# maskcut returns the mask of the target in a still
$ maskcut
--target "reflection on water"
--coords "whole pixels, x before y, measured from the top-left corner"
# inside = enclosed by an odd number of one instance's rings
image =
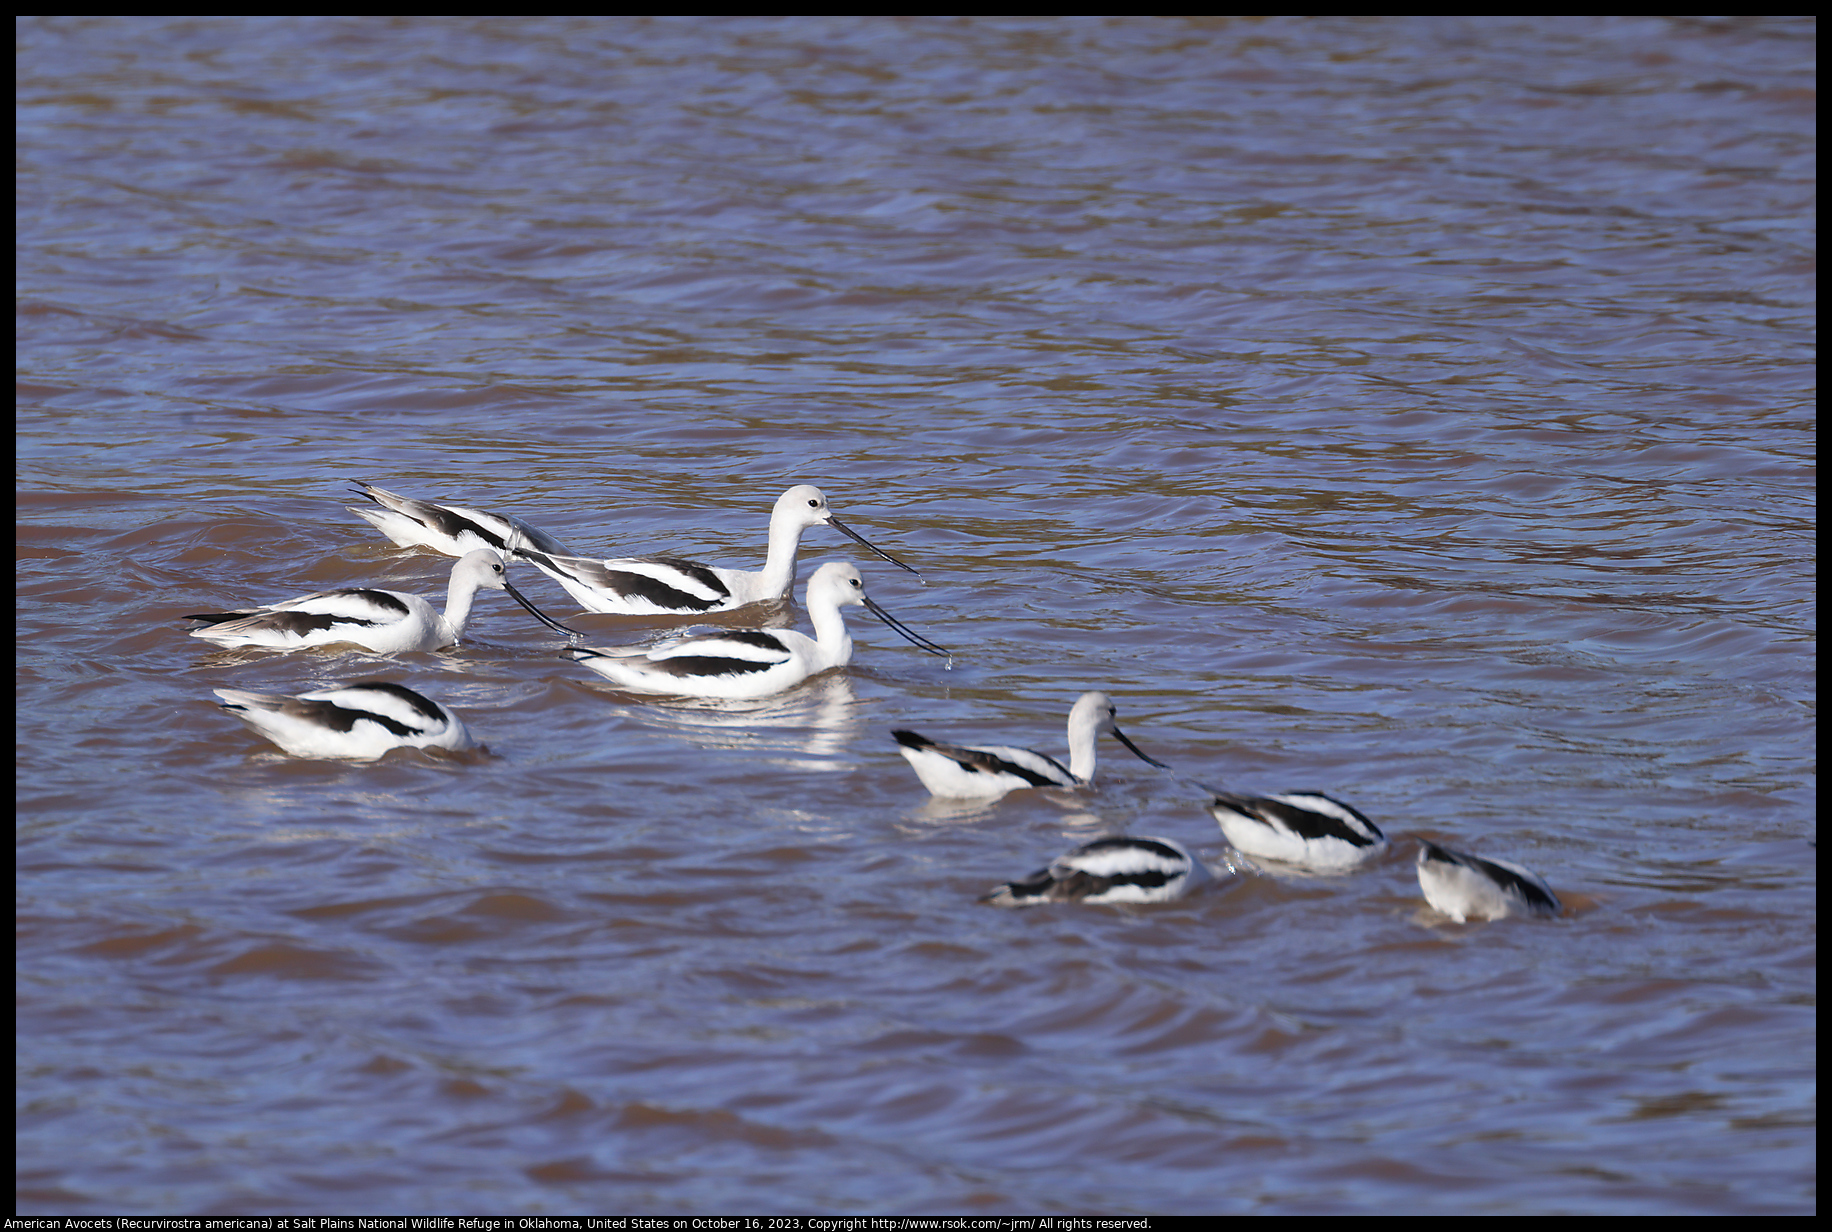
[[[857,768],[851,750],[866,722],[844,669],[823,673],[786,693],[762,699],[735,700],[651,697],[593,685],[593,691],[620,698],[641,698],[639,703],[623,707],[619,713],[633,721],[669,733],[698,749],[740,749],[769,763],[797,769],[839,772]]]
[[[1023,789],[1025,796],[1059,811],[1057,821],[1065,835],[1083,835],[1097,837],[1111,829],[1111,823],[1098,814],[1084,811],[1083,791],[1052,788]],[[984,799],[936,797],[930,796],[905,814],[907,819],[928,824],[967,824],[991,819],[999,813],[1003,798],[988,801]],[[914,791],[922,790],[913,775],[905,773]],[[1082,790],[1098,791],[1099,787]]]
[[[1815,26],[1811,18],[34,18],[18,24],[17,1201],[22,1212],[736,1212],[1728,1214],[1811,1211],[1816,1185],[1813,391]],[[805,480],[924,578],[860,558],[873,598],[962,657],[953,670],[866,622],[854,664],[762,702],[673,701],[612,691],[530,620],[487,606],[465,645],[438,655],[212,653],[184,635],[178,613],[356,584],[441,593],[450,560],[391,547],[344,511],[351,477],[517,516],[587,550],[756,564],[769,498]],[[1344,877],[1292,877],[1230,852],[1195,785],[1115,755],[1090,791],[1023,790],[991,804],[932,800],[895,750],[899,726],[1050,750],[1089,683],[1108,688],[1151,755],[1207,782],[1338,795],[1383,826],[1513,858],[1545,875],[1569,907],[1557,920],[1422,928],[1415,866],[1400,852]],[[456,709],[491,754],[323,764],[274,755],[207,700],[216,686],[287,694],[379,675]],[[978,896],[1108,832],[1174,838],[1226,882],[1162,908],[993,911]],[[524,570],[515,583],[596,646],[668,640],[679,622],[570,613],[555,583]],[[713,629],[797,624],[785,602],[703,619]]]

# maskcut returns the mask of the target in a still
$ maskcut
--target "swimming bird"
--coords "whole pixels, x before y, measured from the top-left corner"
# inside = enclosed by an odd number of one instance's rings
[[[803,531],[813,526],[830,525],[896,566],[920,577],[919,572],[873,545],[834,516],[820,488],[800,484],[786,491],[776,502],[771,516],[766,563],[761,571],[726,569],[665,555],[598,560],[562,553],[553,553],[524,546],[517,552],[559,583],[588,611],[640,615],[693,615],[731,610],[758,602],[780,599],[789,593],[795,579],[797,553]]]
[[[504,564],[493,550],[479,549],[459,558],[452,570],[445,613],[440,614],[421,596],[370,588],[350,588],[311,594],[264,607],[220,613],[186,615],[184,619],[206,622],[206,627],[191,630],[191,635],[228,647],[250,646],[287,651],[339,644],[353,644],[378,654],[436,650],[459,642],[478,589],[503,589],[547,627],[570,635],[577,632],[542,614],[506,580]]]
[[[458,558],[483,547],[507,555],[529,548],[546,554],[569,555],[571,550],[556,539],[521,520],[455,505],[441,505],[406,497],[369,483],[359,483],[357,490],[380,508],[345,506],[351,512],[371,523],[393,542],[402,547],[422,546]]]
[[[1494,920],[1513,915],[1556,915],[1561,909],[1560,901],[1543,879],[1517,864],[1457,852],[1421,838],[1416,864],[1420,888],[1430,906],[1461,924],[1471,917]]]
[[[1294,792],[1265,797],[1249,797],[1216,791],[1209,809],[1231,844],[1246,855],[1322,871],[1345,871],[1388,849],[1388,840],[1374,823],[1350,806],[1318,792]]]
[[[1050,865],[1023,879],[1001,885],[979,900],[1000,907],[1023,907],[1049,902],[1077,902],[1090,904],[1155,903],[1175,900],[1209,879],[1209,872],[1179,844],[1166,838],[1116,836],[1097,839],[1053,860]]]
[[[383,681],[366,681],[291,697],[230,689],[214,689],[224,709],[236,715],[287,753],[302,758],[373,760],[396,748],[464,750],[476,744],[464,725],[449,709],[401,685]]]
[[[1105,693],[1092,691],[1083,694],[1072,708],[1068,719],[1069,767],[1033,750],[1006,746],[959,746],[936,741],[909,730],[892,731],[901,753],[933,796],[962,798],[995,798],[1017,789],[1032,787],[1086,787],[1091,783],[1095,768],[1098,735],[1109,732],[1139,759],[1164,770],[1170,768],[1143,753],[1116,726],[1116,707]]]
[[[947,656],[950,652],[908,629],[864,594],[861,574],[848,562],[828,562],[815,571],[805,590],[806,607],[816,635],[812,638],[797,631],[757,629],[726,631],[681,639],[653,649],[575,647],[569,652],[576,661],[623,687],[645,692],[727,699],[758,698],[784,692],[820,672],[849,663],[854,646],[839,609],[861,604],[914,644],[934,654]]]

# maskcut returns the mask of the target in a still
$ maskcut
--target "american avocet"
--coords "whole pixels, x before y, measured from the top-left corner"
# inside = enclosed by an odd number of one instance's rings
[[[576,632],[544,615],[507,582],[502,560],[492,550],[480,549],[463,556],[452,569],[445,613],[441,615],[419,596],[389,590],[353,588],[311,594],[264,607],[220,613],[187,615],[185,619],[207,622],[207,627],[191,630],[191,635],[228,647],[251,646],[287,651],[338,644],[353,644],[379,654],[437,650],[460,641],[478,589],[502,589],[551,629],[571,634]]]
[[[547,554],[570,555],[570,549],[556,539],[518,519],[455,505],[441,505],[409,498],[368,483],[358,483],[358,490],[380,508],[345,506],[351,512],[371,523],[393,542],[402,547],[422,546],[456,558],[485,547],[505,555],[529,548]]]
[[[1252,798],[1217,791],[1209,808],[1231,845],[1247,855],[1320,871],[1344,871],[1387,849],[1388,841],[1377,826],[1353,808],[1318,792],[1299,792]]]
[[[919,572],[873,545],[836,518],[820,488],[799,484],[778,497],[770,520],[768,554],[762,571],[747,571],[715,567],[670,556],[649,556],[600,560],[523,548],[518,552],[559,583],[587,610],[604,613],[693,615],[731,610],[758,602],[780,599],[788,594],[794,582],[798,547],[803,530],[816,526],[831,526],[891,563],[913,574]]]
[[[1208,871],[1179,844],[1164,838],[1118,836],[1099,839],[1076,848],[1026,878],[997,887],[979,901],[1006,907],[1030,906],[1048,902],[1077,902],[1093,904],[1154,903],[1176,900],[1209,878]]]
[[[396,748],[469,749],[475,743],[462,722],[447,708],[403,686],[385,681],[369,681],[290,697],[223,688],[214,690],[224,709],[238,716],[287,753],[298,757],[373,760]]]
[[[811,638],[794,630],[736,630],[686,638],[655,648],[571,649],[573,658],[616,684],[643,692],[727,699],[761,698],[788,690],[817,673],[849,663],[854,646],[839,609],[862,604],[901,635],[931,653],[946,656],[950,652],[906,628],[865,595],[859,570],[848,562],[828,562],[815,571],[805,590],[806,607],[817,636]]]
[[[1499,919],[1512,915],[1555,915],[1562,909],[1558,898],[1543,879],[1519,865],[1451,850],[1421,838],[1417,861],[1419,884],[1429,906],[1462,924],[1469,918]]]
[[[993,798],[1024,787],[1086,787],[1094,776],[1098,735],[1109,732],[1138,758],[1162,769],[1170,769],[1142,752],[1116,725],[1116,708],[1106,693],[1091,691],[1083,694],[1073,706],[1068,719],[1069,767],[1033,750],[1006,746],[959,746],[936,741],[909,730],[892,731],[901,753],[933,796],[960,798]]]

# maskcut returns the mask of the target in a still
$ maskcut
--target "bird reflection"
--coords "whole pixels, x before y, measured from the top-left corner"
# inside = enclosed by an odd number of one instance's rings
[[[741,749],[750,756],[801,770],[834,772],[854,769],[855,761],[848,752],[864,727],[851,681],[843,672],[826,673],[789,692],[765,698],[738,700],[706,699],[659,699],[623,708],[625,714],[648,727],[670,731],[698,749]]]

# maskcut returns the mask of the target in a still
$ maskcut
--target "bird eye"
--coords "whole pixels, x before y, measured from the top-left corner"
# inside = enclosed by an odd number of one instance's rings
[[[817,509],[821,507],[821,503],[819,499],[810,499],[808,502],[809,507]]]

